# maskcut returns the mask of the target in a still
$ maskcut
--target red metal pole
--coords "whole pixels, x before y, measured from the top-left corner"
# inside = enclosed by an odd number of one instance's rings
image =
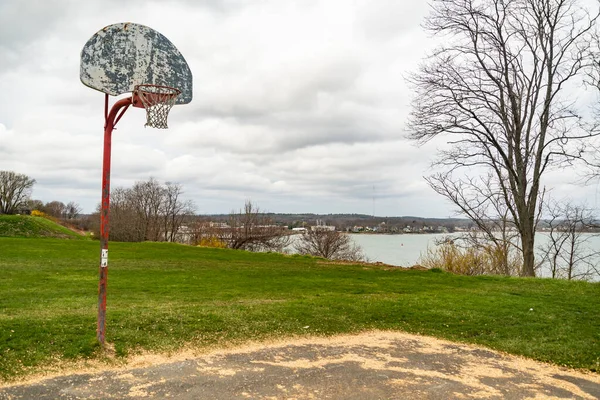
[[[132,102],[132,98],[130,97],[118,101],[114,104],[106,118],[104,130],[103,167],[102,176],[102,194],[100,218],[100,229],[101,251],[99,273],[98,306],[97,335],[97,339],[104,348],[105,340],[106,306],[106,297],[108,266],[109,215],[110,203],[110,175],[111,153],[111,137],[115,124],[115,119],[120,109],[124,108],[120,115],[124,113]]]

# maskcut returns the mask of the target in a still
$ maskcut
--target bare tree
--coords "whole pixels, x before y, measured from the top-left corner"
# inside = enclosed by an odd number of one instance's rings
[[[26,206],[27,209],[32,211],[34,210],[43,211],[44,204],[43,201],[35,199],[32,199],[27,201]]]
[[[51,216],[57,219],[59,219],[63,218],[64,214],[65,214],[66,206],[63,202],[57,201],[50,201],[52,202],[47,202],[43,207],[42,211]]]
[[[193,213],[195,207],[192,201],[182,201],[181,196],[183,193],[183,185],[176,183],[166,182],[164,190],[161,211],[163,222],[163,226],[164,240],[174,242],[185,218],[189,216]]]
[[[65,209],[64,218],[68,220],[73,220],[77,218],[81,212],[82,210],[81,206],[77,203],[73,201],[70,201],[65,207]]]
[[[360,246],[356,245],[348,234],[333,230],[323,229],[319,229],[319,227],[313,227],[316,229],[309,229],[303,232],[301,237],[295,244],[296,251],[300,254],[317,256],[335,260],[358,261],[364,261],[365,257]]]
[[[24,207],[29,199],[33,186],[36,181],[26,175],[13,172],[14,171],[0,171],[0,214],[13,214],[19,211],[19,207]]]
[[[587,280],[600,275],[600,268],[597,264],[600,260],[600,250],[592,247],[590,241],[595,235],[590,233],[593,229],[599,227],[591,210],[582,206],[576,206],[568,202],[548,202],[546,209],[549,217],[547,221],[548,227],[548,241],[539,247],[543,257],[541,264],[549,270],[552,278],[575,279]]]
[[[230,214],[226,228],[218,228],[219,239],[227,243],[229,248],[253,251],[281,251],[290,244],[291,240],[286,228],[288,227],[275,225],[271,218],[270,218],[260,211],[259,207],[253,205],[251,201],[246,201],[244,209]]]
[[[151,177],[149,180],[136,182],[132,188],[116,188],[111,191],[110,224],[110,235],[113,240],[120,241],[174,241],[177,236],[185,217],[193,213],[193,202],[182,200],[181,195],[183,191],[180,185],[169,183],[163,185]]]
[[[534,237],[543,187],[542,178],[551,167],[570,164],[580,160],[590,140],[598,134],[584,129],[573,99],[573,91],[593,67],[592,46],[598,14],[591,15],[574,0],[433,0],[432,13],[426,21],[425,28],[435,34],[444,35],[444,42],[410,80],[417,92],[410,121],[411,138],[423,142],[443,134],[450,135],[449,147],[441,152],[437,164],[447,170],[442,178],[447,189],[440,192],[455,203],[453,191],[468,191],[457,196],[468,199],[471,178],[459,178],[458,173],[478,174],[487,170],[494,176],[497,190],[518,233],[523,260],[523,275],[535,277]],[[481,197],[477,201],[491,201]]]
[[[110,212],[110,226],[109,230],[111,239],[116,241],[131,242],[138,242],[144,240],[144,233],[139,222],[139,213],[136,211],[130,198],[130,190],[122,187],[118,187],[111,190],[110,201],[111,199]],[[99,236],[99,226],[95,226],[94,230]],[[97,218],[93,219],[99,223],[99,212]],[[98,209],[101,208],[99,204]]]
[[[139,181],[135,183],[130,192],[130,200],[134,208],[138,215],[137,221],[141,224],[140,228],[143,233],[144,240],[153,241],[159,241],[161,238],[161,217],[160,213],[165,191],[165,189],[158,181],[151,177],[148,181]]]

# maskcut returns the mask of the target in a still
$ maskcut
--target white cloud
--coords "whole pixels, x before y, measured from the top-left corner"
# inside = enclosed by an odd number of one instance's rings
[[[79,57],[82,46],[96,31],[111,23],[130,21],[150,26],[167,36],[185,56],[194,74],[194,101],[172,109],[167,131],[144,128],[144,110],[129,109],[113,134],[112,187],[127,185],[152,176],[160,180],[182,182],[188,198],[196,200],[199,212],[214,213],[238,209],[246,199],[253,199],[262,209],[278,212],[350,212],[385,215],[449,216],[452,212],[448,204],[427,187],[422,178],[433,158],[435,144],[419,148],[402,138],[411,95],[404,79],[409,71],[414,70],[432,44],[419,26],[428,9],[427,3],[388,0],[366,1],[202,1],[25,1],[0,3],[0,168],[28,174],[37,180],[33,196],[45,200],[78,201],[88,213],[94,209],[100,197],[104,95],[82,85],[79,80]],[[554,181],[563,190],[569,190],[568,173]],[[583,188],[580,196],[590,196]]]

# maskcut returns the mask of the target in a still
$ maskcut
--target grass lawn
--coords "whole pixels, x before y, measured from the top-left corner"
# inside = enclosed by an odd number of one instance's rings
[[[119,358],[140,350],[165,352],[191,346],[198,347],[222,345],[289,335],[329,335],[375,329],[394,329],[476,344],[566,366],[600,371],[600,284],[540,279],[523,279],[499,277],[467,277],[432,271],[411,271],[374,266],[327,264],[316,258],[251,253],[224,249],[209,249],[162,243],[111,243],[109,254],[107,325],[107,340],[113,344]],[[102,357],[95,341],[99,243],[91,241],[48,239],[0,238],[0,380],[10,380],[43,369],[58,359],[63,360]]]

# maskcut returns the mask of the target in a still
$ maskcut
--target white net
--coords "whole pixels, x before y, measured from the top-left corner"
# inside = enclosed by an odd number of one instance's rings
[[[169,112],[181,91],[175,88],[165,86],[151,85],[139,85],[135,87],[135,92],[146,110],[147,120],[145,126],[161,129],[168,129],[167,121]]]

